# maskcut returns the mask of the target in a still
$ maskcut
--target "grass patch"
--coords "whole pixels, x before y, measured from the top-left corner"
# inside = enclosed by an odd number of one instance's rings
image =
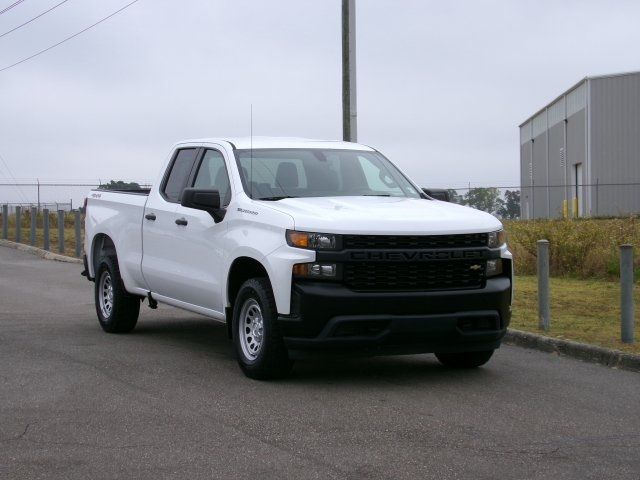
[[[567,339],[640,354],[640,288],[636,285],[634,292],[635,304],[635,330],[636,344],[623,344],[620,340],[620,293],[619,282],[597,279],[586,280],[566,278],[551,278],[550,283],[551,305],[551,329],[547,332],[543,332],[538,329],[537,298],[537,278],[533,276],[518,276],[515,280],[515,297],[511,327],[553,337]]]

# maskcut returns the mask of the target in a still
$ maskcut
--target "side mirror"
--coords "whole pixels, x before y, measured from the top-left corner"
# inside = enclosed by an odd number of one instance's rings
[[[433,199],[449,202],[451,201],[449,191],[445,189],[423,188],[423,192]]]
[[[184,207],[207,211],[214,219],[217,222],[221,221],[224,217],[225,210],[220,208],[220,197],[219,190],[194,188],[185,188],[182,195],[181,204]]]

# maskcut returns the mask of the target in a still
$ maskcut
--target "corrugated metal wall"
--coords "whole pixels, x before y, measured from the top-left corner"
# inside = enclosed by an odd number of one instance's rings
[[[563,202],[566,197],[566,190],[564,186],[566,179],[566,161],[564,131],[564,118],[561,121],[550,127],[548,135],[549,143],[549,209],[550,217],[562,217],[563,211]]]
[[[620,215],[640,212],[640,185],[610,185],[619,184],[640,183],[640,74],[633,74],[591,79],[591,96],[590,100],[591,118],[591,170],[593,183],[599,183],[598,187],[591,188],[593,215]]]
[[[533,118],[533,209],[532,218],[548,217],[548,198],[546,185],[548,185],[547,168],[547,157],[548,153],[547,146],[546,111]]]
[[[582,178],[578,180],[584,185],[589,183],[586,176],[587,150],[586,152],[587,130],[587,118],[586,107],[568,117],[566,131],[567,184],[570,186],[568,193],[569,209],[571,212],[571,200],[576,197],[576,164],[582,164]],[[578,200],[583,207],[582,212],[588,213],[586,188],[582,188],[582,197]]]
[[[530,218],[533,203],[533,193],[531,188],[531,184],[533,176],[533,166],[531,162],[532,145],[531,141],[532,137],[532,122],[530,121],[520,127],[520,169],[521,201],[521,214],[522,218]]]
[[[575,164],[583,164],[581,181],[583,185],[588,183],[587,178],[586,144],[587,138],[587,82],[584,81],[543,110],[521,127],[520,131],[521,149],[521,184],[523,189],[527,184],[528,196],[522,191],[522,206],[523,218],[555,218],[563,216],[563,205],[566,199],[571,214],[572,198],[576,195],[575,182]],[[583,188],[580,203],[582,212],[588,212],[588,208],[586,188]],[[532,164],[533,188],[527,175],[530,161]]]
[[[522,204],[522,218],[558,217],[562,215],[564,201],[566,200],[571,214],[573,200],[577,190],[581,191],[579,200],[581,215],[622,215],[640,212],[640,72],[592,78],[582,82],[536,115],[520,128]],[[577,181],[584,186],[576,190],[576,172],[581,172],[581,176]]]

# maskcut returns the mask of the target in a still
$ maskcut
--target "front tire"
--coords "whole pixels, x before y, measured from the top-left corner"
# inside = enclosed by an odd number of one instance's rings
[[[269,281],[264,278],[254,278],[243,283],[234,302],[232,330],[239,366],[247,377],[263,380],[284,377],[290,372],[292,364],[277,324],[277,309]]]
[[[494,353],[494,350],[490,350],[486,351],[478,351],[454,353],[435,353],[435,355],[442,364],[448,367],[466,369],[477,368],[487,363]]]
[[[95,306],[100,325],[105,332],[112,333],[128,333],[134,329],[138,319],[141,299],[128,293],[125,289],[119,270],[116,258],[112,256],[101,258],[95,278]]]

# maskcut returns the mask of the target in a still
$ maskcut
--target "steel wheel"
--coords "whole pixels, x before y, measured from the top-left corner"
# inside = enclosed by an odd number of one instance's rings
[[[264,330],[262,313],[260,306],[256,300],[252,298],[248,298],[242,306],[239,322],[239,339],[242,350],[247,359],[251,360],[255,360],[259,354],[262,346]]]
[[[109,271],[105,270],[102,274],[99,281],[99,289],[98,293],[100,309],[104,318],[109,318],[113,310],[114,296],[114,291],[112,279]]]

